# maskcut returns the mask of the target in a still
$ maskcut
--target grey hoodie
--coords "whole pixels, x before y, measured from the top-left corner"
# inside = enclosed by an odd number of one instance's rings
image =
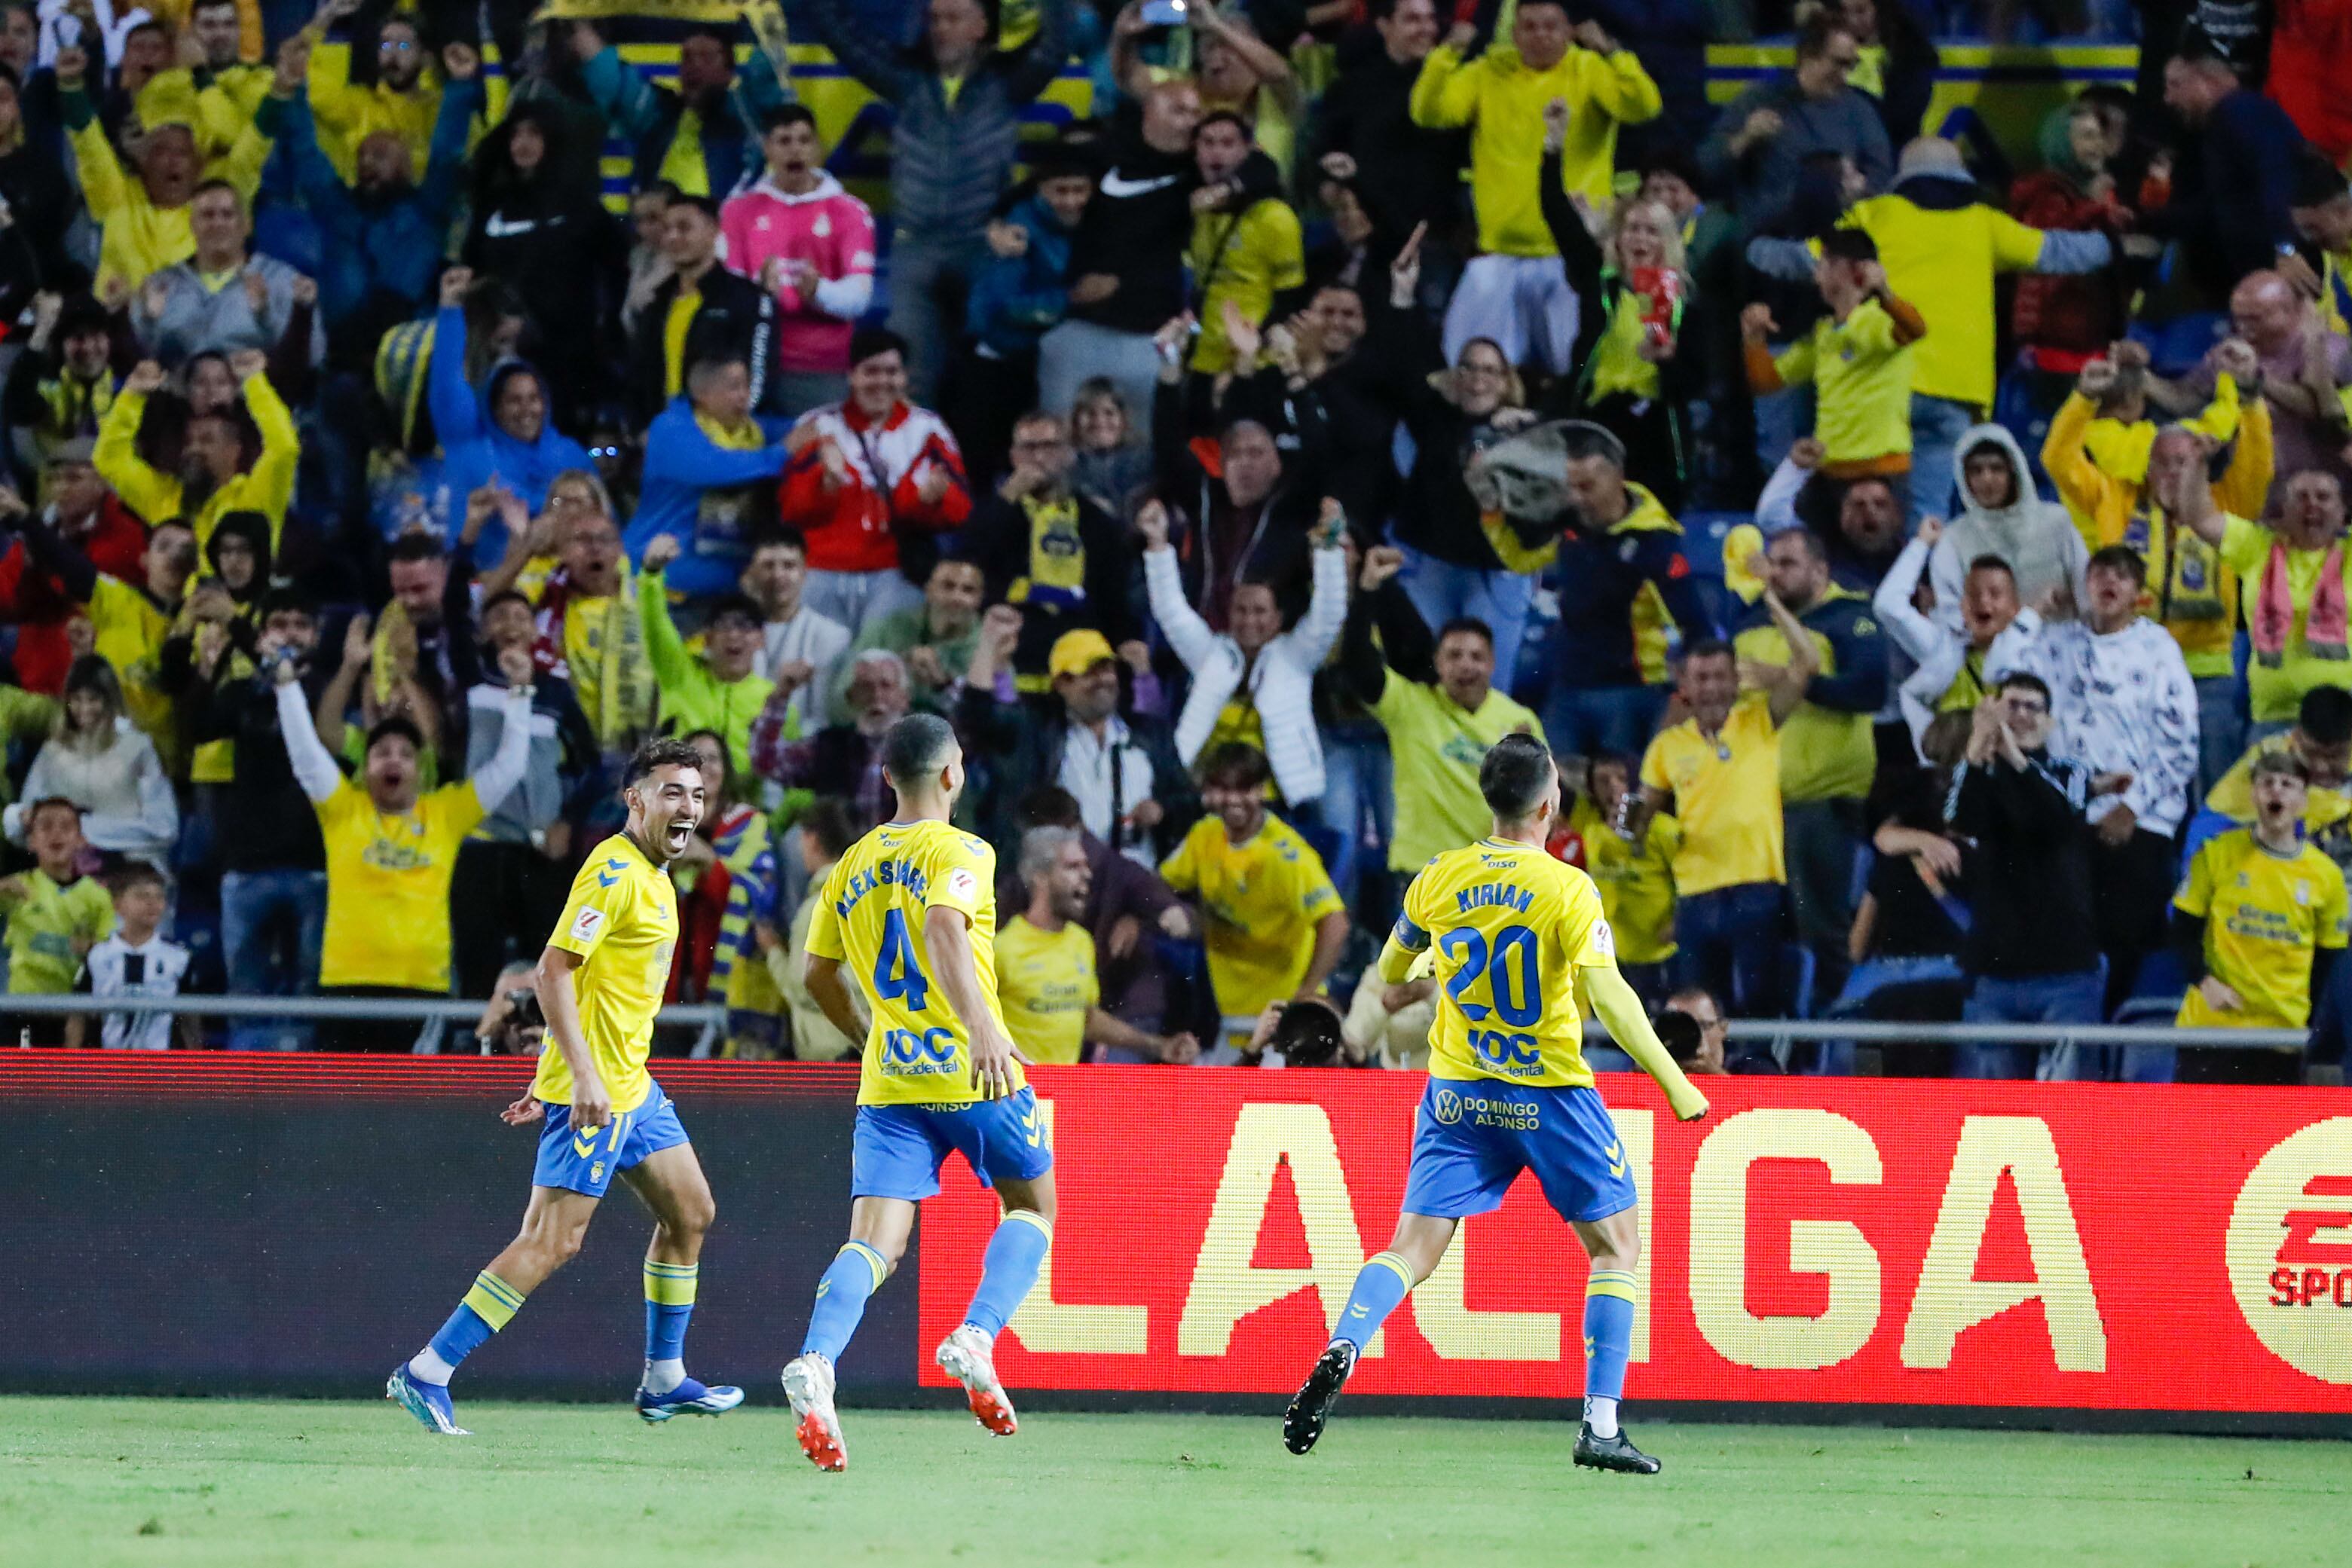
[[[2085,601],[2088,549],[2065,507],[2039,497],[2024,455],[2011,433],[2000,425],[1984,423],[1968,430],[1953,450],[1953,483],[1964,506],[1960,515],[1948,523],[1931,558],[1929,570],[1938,620],[1956,629],[1959,624],[1961,593],[1969,563],[1984,555],[1997,556],[2008,562],[2015,577],[2019,601],[2035,608],[2056,588],[2068,588],[2077,607]],[[1969,492],[1964,472],[1969,455],[1988,444],[1997,446],[2008,460],[2016,481],[2016,499],[2004,508],[1990,509],[1979,506]]]

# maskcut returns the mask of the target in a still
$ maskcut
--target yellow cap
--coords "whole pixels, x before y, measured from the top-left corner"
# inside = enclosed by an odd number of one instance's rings
[[[1066,632],[1055,642],[1049,653],[1048,673],[1053,677],[1083,674],[1100,663],[1112,660],[1115,656],[1112,646],[1101,632],[1087,628]]]

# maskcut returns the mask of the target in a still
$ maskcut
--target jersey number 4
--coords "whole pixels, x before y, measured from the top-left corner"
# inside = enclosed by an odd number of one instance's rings
[[[916,951],[902,912],[893,908],[885,913],[881,943],[871,979],[877,1000],[900,1000],[909,1012],[925,1011],[929,983],[917,960]]]
[[[1492,1011],[1507,1023],[1522,1028],[1536,1023],[1543,1012],[1537,937],[1529,927],[1513,925],[1497,933],[1490,953],[1485,935],[1475,927],[1459,927],[1445,932],[1438,946],[1458,967],[1445,986],[1447,992],[1467,1021],[1482,1021]],[[1492,1005],[1468,999],[1467,994],[1483,979]],[[1517,976],[1512,973],[1515,954]]]

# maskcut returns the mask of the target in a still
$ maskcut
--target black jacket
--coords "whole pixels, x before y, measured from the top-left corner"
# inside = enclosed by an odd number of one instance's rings
[[[1272,491],[1241,519],[1239,548],[1219,548],[1220,523],[1230,518],[1234,507],[1223,480],[1194,445],[1195,427],[1186,406],[1202,378],[1189,378],[1187,382],[1158,384],[1152,421],[1157,495],[1182,517],[1181,526],[1171,532],[1187,599],[1220,632],[1233,587],[1248,579],[1272,582],[1287,615],[1302,612],[1311,593],[1308,535],[1319,514],[1321,465],[1296,435],[1284,455],[1284,474]]]
[[[1392,455],[1396,417],[1379,383],[1377,365],[1360,342],[1355,351],[1312,381],[1293,388],[1279,369],[1270,366],[1229,385],[1223,411],[1227,419],[1255,418],[1272,430],[1295,434],[1301,450],[1318,455],[1325,493],[1339,500],[1360,533],[1376,536],[1395,503],[1398,480]],[[1369,298],[1364,305],[1374,331],[1389,311],[1375,313]]]
[[[1023,612],[1023,625],[1013,664],[1024,674],[1044,674],[1052,645],[1064,632],[1083,628],[1100,632],[1114,646],[1142,636],[1134,595],[1136,559],[1125,531],[1090,500],[1076,497],[1076,540],[1057,528],[1033,544],[1031,516],[1023,504],[992,493],[966,524],[961,552],[983,570],[988,602],[1012,602]],[[1075,595],[1039,587],[1034,580],[1033,556],[1037,550],[1076,554],[1082,583]]]
[[[754,407],[762,403],[773,373],[776,329],[774,298],[755,282],[715,263],[698,283],[701,302],[688,330],[682,369],[712,353],[742,357],[749,367]],[[673,276],[658,285],[648,306],[641,312],[628,346],[626,393],[641,425],[650,423],[672,401],[667,384],[667,319],[680,286]]]
[[[1349,153],[1358,168],[1351,184],[1378,231],[1400,244],[1415,224],[1425,221],[1442,235],[1460,213],[1464,188],[1459,172],[1467,162],[1467,132],[1427,129],[1412,122],[1408,103],[1422,66],[1394,62],[1370,28],[1340,42],[1339,72],[1322,97],[1313,152],[1318,163],[1325,153]]]
[[[225,681],[185,705],[192,737],[198,742],[224,739],[235,742],[236,768],[235,783],[215,790],[214,810],[222,866],[229,872],[324,869],[324,853],[316,811],[292,772],[279,723],[271,675],[261,673]],[[314,667],[304,678],[306,706],[312,705],[328,679],[328,672]]]
[[[1057,697],[1040,703],[998,701],[992,692],[967,685],[959,702],[954,719],[967,751],[989,759],[989,786],[980,810],[983,835],[1000,847],[1000,858],[1018,860],[1018,802],[1030,789],[1057,783],[1070,729],[1066,711]],[[1163,721],[1123,712],[1131,743],[1144,752],[1153,772],[1150,796],[1163,810],[1162,821],[1150,833],[1156,855],[1171,854],[1201,813],[1199,794],[1175,747],[1172,732]],[[1117,835],[1113,850],[1124,848],[1126,837]]]
[[[2023,977],[2079,974],[2096,967],[2099,951],[2085,809],[2089,774],[2078,765],[2036,753],[2021,770],[1998,758],[1990,766],[1966,765],[1956,775],[1945,810],[1952,829],[1976,844],[1968,868],[1971,916],[1961,965],[1971,975]]]
[[[1118,287],[1106,298],[1093,303],[1072,303],[1066,316],[1122,332],[1149,334],[1186,308],[1184,252],[1192,234],[1192,194],[1202,183],[1192,152],[1161,152],[1142,141],[1138,116],[1129,110],[1111,140],[1109,160],[1075,237],[1068,273],[1073,281],[1093,273],[1118,277]],[[1263,152],[1252,152],[1236,176],[1242,191],[1231,205],[1237,212],[1280,190],[1279,172]]]

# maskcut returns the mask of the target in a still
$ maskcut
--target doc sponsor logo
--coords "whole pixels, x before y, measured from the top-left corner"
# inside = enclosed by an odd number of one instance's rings
[[[2266,1348],[2302,1373],[2332,1384],[2352,1387],[2352,1117],[2336,1117],[2304,1129],[2275,1145],[2250,1173],[2233,1209],[2226,1249],[2234,1295],[2250,1327]]]

